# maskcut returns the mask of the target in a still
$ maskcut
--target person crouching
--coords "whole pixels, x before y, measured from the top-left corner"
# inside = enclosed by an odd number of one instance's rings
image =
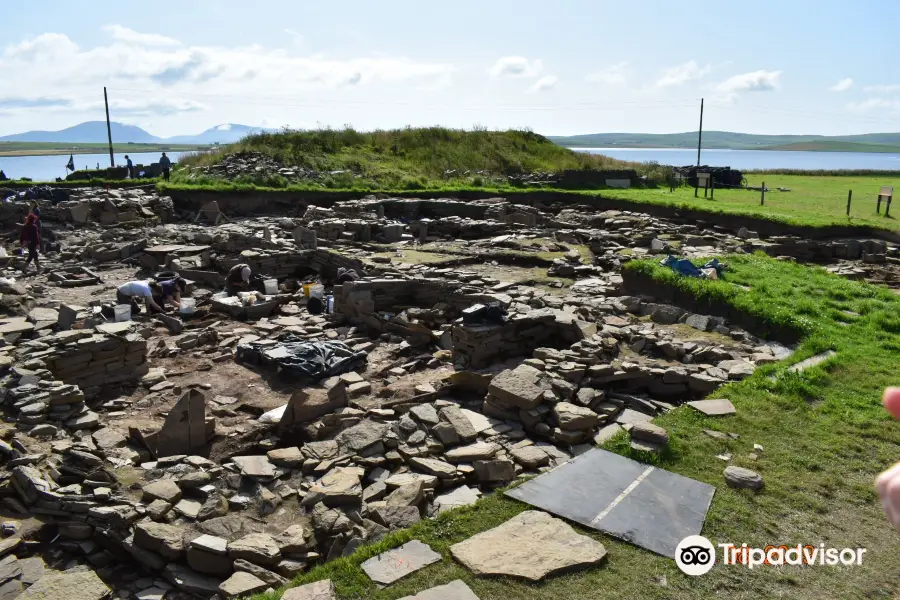
[[[117,287],[116,298],[118,304],[129,304],[131,307],[131,314],[133,315],[142,313],[140,304],[142,300],[149,312],[156,312],[161,313],[165,310],[157,304],[153,296],[162,297],[163,293],[162,287],[157,282],[137,281],[132,281]]]
[[[234,266],[230,269],[226,277],[225,286],[225,290],[229,296],[235,296],[239,292],[244,291],[248,291],[250,286],[251,270],[249,265],[241,263]]]
[[[181,309],[181,295],[186,291],[186,281],[180,277],[173,278],[175,279],[160,282],[159,284],[161,291],[160,299],[157,303],[165,309],[169,305],[173,306],[177,309]]]

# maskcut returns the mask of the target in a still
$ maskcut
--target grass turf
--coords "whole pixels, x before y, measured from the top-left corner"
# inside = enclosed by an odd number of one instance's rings
[[[602,567],[552,578],[536,585],[510,580],[475,577],[451,558],[449,546],[503,522],[529,507],[496,493],[473,506],[452,511],[315,569],[295,580],[295,585],[331,577],[341,599],[394,599],[460,578],[483,600],[585,598],[618,600],[622,598],[681,599],[705,597],[754,598],[893,598],[900,587],[900,570],[896,561],[897,535],[885,520],[873,489],[874,476],[897,459],[900,426],[890,420],[879,403],[882,389],[900,379],[896,366],[900,343],[900,299],[883,288],[839,278],[822,270],[759,256],[730,257],[725,281],[709,282],[677,277],[652,261],[635,261],[625,266],[695,295],[724,302],[774,324],[790,327],[805,336],[796,353],[781,363],[760,368],[752,377],[722,388],[712,396],[730,398],[738,410],[735,416],[712,418],[683,407],[655,420],[671,433],[670,448],[659,458],[632,452],[623,436],[606,443],[608,449],[714,485],[717,489],[703,532],[714,543],[746,543],[753,546],[805,544],[868,548],[862,565],[849,567],[798,566],[755,568],[717,565],[707,576],[683,576],[672,561],[590,530],[582,532],[605,543],[610,555]],[[358,567],[362,561],[413,538],[420,539],[442,554],[444,560],[379,591]],[[732,464],[751,468],[763,474],[767,486],[759,493],[724,486],[722,471],[726,465],[716,454],[733,452]],[[835,358],[801,373],[788,373],[786,366],[828,349],[837,351]],[[725,442],[705,435],[703,429],[738,433],[739,439]],[[756,460],[750,458],[755,443],[765,447]],[[281,591],[256,598],[278,599]]]
[[[900,173],[893,177],[879,176],[812,176],[755,173],[747,175],[749,185],[759,187],[764,182],[768,190],[765,195],[765,205],[760,205],[760,191],[716,189],[714,201],[703,197],[703,190],[696,199],[693,188],[681,187],[670,193],[668,187],[625,190],[605,190],[599,193],[605,197],[661,204],[676,204],[689,208],[739,214],[814,226],[847,225],[864,225],[893,230],[900,228],[895,217],[900,218]],[[885,206],[882,202],[881,215],[876,214],[876,198],[882,185],[894,186],[897,190],[891,218],[884,217]],[[850,218],[846,214],[848,190],[853,190]],[[776,191],[778,187],[789,188],[789,192]]]
[[[492,131],[477,129],[470,131],[431,127],[361,132],[352,129],[295,131],[289,130],[251,135],[217,153],[182,156],[180,165],[209,165],[218,162],[224,154],[251,151],[267,154],[286,166],[299,167],[327,174],[320,183],[320,188],[379,187],[383,189],[422,189],[454,183],[458,185],[491,186],[501,181],[505,184],[507,174],[563,171],[569,169],[611,169],[634,168],[645,174],[663,175],[659,166],[623,162],[608,157],[575,152],[555,144],[543,136],[524,130]],[[289,182],[276,174],[242,175],[235,181],[283,188]],[[177,182],[216,183],[217,179],[178,169],[172,179]]]

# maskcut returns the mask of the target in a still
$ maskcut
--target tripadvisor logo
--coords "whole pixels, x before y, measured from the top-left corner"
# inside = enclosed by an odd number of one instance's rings
[[[833,548],[820,544],[816,546],[799,544],[794,546],[780,545],[776,546],[770,545],[763,548],[750,547],[746,544],[738,545],[727,543],[722,543],[717,545],[721,550],[721,564],[745,566],[750,569],[760,566],[806,565],[813,566],[861,565],[866,548]],[[680,570],[689,576],[698,576],[709,572],[716,563],[716,547],[704,536],[694,535],[683,539],[676,548],[675,561]]]
[[[706,537],[698,535],[685,537],[676,547],[675,556],[676,563],[680,570],[689,576],[698,576],[707,573],[715,565],[715,547]]]

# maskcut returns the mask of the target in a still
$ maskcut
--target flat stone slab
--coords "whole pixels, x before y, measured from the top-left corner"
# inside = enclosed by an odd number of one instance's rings
[[[644,464],[601,449],[593,449],[558,467],[506,492],[508,496],[577,523],[609,534],[662,555],[674,558],[677,544],[688,535],[700,535],[715,489],[711,485]]]
[[[335,590],[332,581],[330,580],[323,580],[300,586],[286,590],[280,600],[336,600]]]
[[[368,576],[376,583],[384,586],[389,585],[404,577],[429,565],[441,561],[441,555],[435,552],[427,545],[418,540],[412,540],[404,545],[369,559],[362,563],[361,567]]]
[[[794,372],[801,372],[807,369],[818,365],[836,355],[836,352],[832,350],[828,350],[799,362],[789,367],[787,371]]]
[[[425,590],[413,596],[404,596],[398,600],[480,600],[462,580],[455,580],[450,583]]]
[[[634,424],[640,422],[652,421],[653,417],[644,413],[632,409],[626,408],[616,417],[616,422],[622,425],[629,424]]]
[[[553,575],[589,567],[600,563],[606,556],[605,546],[591,538],[578,533],[562,520],[540,511],[525,511],[501,525],[450,547],[452,555],[475,574],[481,576],[509,576],[536,582]]]
[[[214,554],[221,555],[227,555],[227,540],[221,537],[205,534],[189,542],[191,547]]]
[[[711,399],[709,400],[692,401],[685,403],[693,408],[706,415],[711,416],[717,416],[735,414],[736,410],[732,403],[726,399]]]
[[[24,600],[59,600],[63,598],[67,600],[101,600],[107,598],[112,592],[93,571],[83,571],[71,573],[66,573],[53,571],[47,573],[38,581],[18,597]]]
[[[599,445],[611,439],[624,429],[617,423],[612,423],[601,428],[595,436],[594,439],[594,443]]]
[[[243,597],[262,591],[269,587],[266,583],[249,573],[237,571],[219,586],[219,591],[222,596],[227,599]]]
[[[274,478],[276,474],[275,466],[269,460],[267,456],[263,455],[255,456],[236,456],[232,458],[233,462],[240,468],[242,475],[253,477],[268,479]]]
[[[479,490],[471,488],[466,485],[463,485],[447,493],[436,496],[434,502],[437,507],[439,513],[445,512],[461,506],[474,505],[480,497],[481,493]]]

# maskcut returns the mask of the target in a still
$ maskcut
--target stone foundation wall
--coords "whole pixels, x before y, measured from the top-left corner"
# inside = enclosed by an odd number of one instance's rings
[[[524,314],[514,316],[501,325],[466,325],[461,323],[454,325],[451,331],[452,349],[454,361],[475,369],[486,367],[501,359],[516,356],[530,356],[535,349],[545,346],[556,347],[567,347],[596,333],[596,325],[578,320],[570,313],[552,309],[537,309]]]
[[[281,279],[295,276],[302,268],[308,268],[328,278],[335,278],[339,268],[355,269],[358,273],[363,273],[363,266],[361,261],[343,256],[326,250],[304,251],[273,253],[249,251],[244,251],[239,259],[231,259],[219,261],[219,266],[222,270],[226,271],[236,264],[245,263],[249,265],[254,273]]]
[[[128,334],[123,336],[96,334],[88,329],[61,332],[40,341],[53,345],[48,350],[32,354],[29,358],[33,359],[40,358],[55,378],[69,384],[78,385],[89,397],[95,389],[105,385],[121,384],[138,379],[148,372],[147,361],[147,341],[137,334]]]

